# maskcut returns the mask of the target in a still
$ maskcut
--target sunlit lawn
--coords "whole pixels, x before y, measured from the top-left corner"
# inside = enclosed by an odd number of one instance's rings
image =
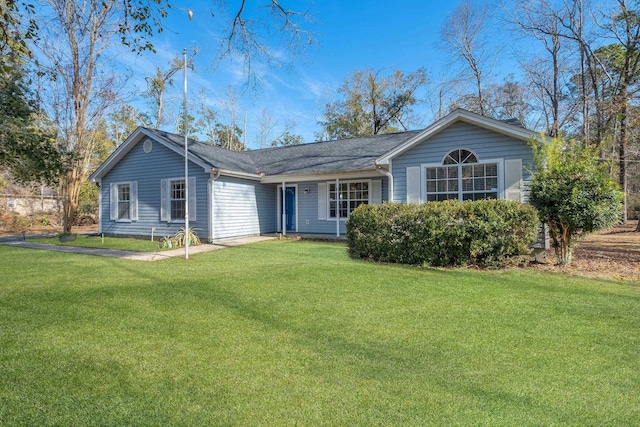
[[[0,246],[0,425],[163,425],[332,425],[456,425],[519,426],[532,425],[619,426],[640,425],[640,285],[523,271],[426,270],[351,260],[342,244],[299,241],[272,241],[153,263]]]

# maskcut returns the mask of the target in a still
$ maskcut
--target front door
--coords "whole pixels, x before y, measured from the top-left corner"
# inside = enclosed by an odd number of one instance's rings
[[[287,186],[285,190],[285,208],[284,208],[286,224],[286,231],[296,231],[296,186],[290,186],[292,187]]]

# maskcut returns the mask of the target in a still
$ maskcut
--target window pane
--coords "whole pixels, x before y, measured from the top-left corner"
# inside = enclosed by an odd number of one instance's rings
[[[462,177],[465,178],[471,178],[473,175],[473,166],[462,166]]]
[[[438,167],[437,170],[437,179],[443,179],[447,177],[447,168],[445,167]]]
[[[471,179],[463,179],[462,182],[462,190],[465,191],[472,191],[473,189],[473,180]]]
[[[436,195],[434,194],[428,194],[427,197],[427,201],[436,201]]]
[[[435,192],[436,190],[436,182],[434,181],[427,181],[427,192]]]
[[[455,167],[449,167],[448,170],[448,178],[457,178],[458,176],[458,166],[453,166]]]
[[[486,176],[491,177],[497,177],[497,164],[495,163],[485,164],[486,170]]]
[[[130,219],[130,184],[122,184],[118,186],[118,219]]]
[[[467,150],[461,150],[460,159],[461,157],[461,163],[477,163],[478,161],[477,157],[471,152]]]
[[[437,181],[437,191],[439,192],[443,192],[447,191],[446,184],[446,180],[441,180]]]
[[[487,178],[486,181],[486,188],[489,190],[497,189],[497,178]]]
[[[485,174],[484,169],[484,165],[474,165],[474,177],[484,177]]]
[[[474,190],[477,191],[481,191],[485,190],[485,182],[484,178],[475,178],[474,181]]]
[[[171,218],[174,219],[184,219],[185,217],[185,200],[172,200],[171,203]]]
[[[426,171],[426,179],[436,179],[436,168],[427,168]]]
[[[456,164],[460,163],[460,151],[458,150],[454,150],[447,155],[443,163],[446,164]]]
[[[457,179],[451,180],[452,179],[448,180],[448,191],[453,191],[457,192],[458,190],[458,181]]]
[[[185,180],[172,180],[171,183],[171,190],[170,195],[171,199],[170,203],[171,219],[185,219],[186,201]]]
[[[475,195],[472,193],[465,193],[464,192],[462,201],[474,200],[473,196]]]

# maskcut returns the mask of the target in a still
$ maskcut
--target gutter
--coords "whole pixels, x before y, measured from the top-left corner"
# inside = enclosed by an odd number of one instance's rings
[[[214,191],[215,187],[214,182],[220,175],[220,170],[214,167],[210,172],[210,177],[208,181],[209,191],[209,201],[208,218],[209,226],[208,239],[210,243],[214,240],[215,236],[214,231],[215,220],[214,213],[214,198],[215,193]]]
[[[385,169],[381,166],[377,164],[376,165],[376,170],[381,174],[387,177],[388,179],[388,202],[391,203],[394,201],[394,192],[393,194],[394,180],[393,175],[389,171]]]

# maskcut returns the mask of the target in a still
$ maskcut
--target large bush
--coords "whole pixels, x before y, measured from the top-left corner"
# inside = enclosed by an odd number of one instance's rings
[[[355,257],[368,258],[385,262],[439,266],[474,264],[484,266],[503,266],[515,257],[529,253],[529,247],[536,239],[539,222],[537,213],[533,207],[515,202],[500,200],[483,200],[474,202],[463,202],[455,201],[433,202],[417,205],[392,204],[374,205],[362,205],[352,212],[347,224],[347,236],[350,254]]]
[[[558,263],[563,264],[570,264],[573,247],[576,240],[591,232],[608,227],[619,221],[623,206],[621,202],[623,195],[618,185],[609,175],[609,165],[600,160],[597,148],[559,139],[543,143],[533,143],[534,156],[536,171],[533,176],[530,191],[530,203],[538,209],[542,221],[548,225]]]

